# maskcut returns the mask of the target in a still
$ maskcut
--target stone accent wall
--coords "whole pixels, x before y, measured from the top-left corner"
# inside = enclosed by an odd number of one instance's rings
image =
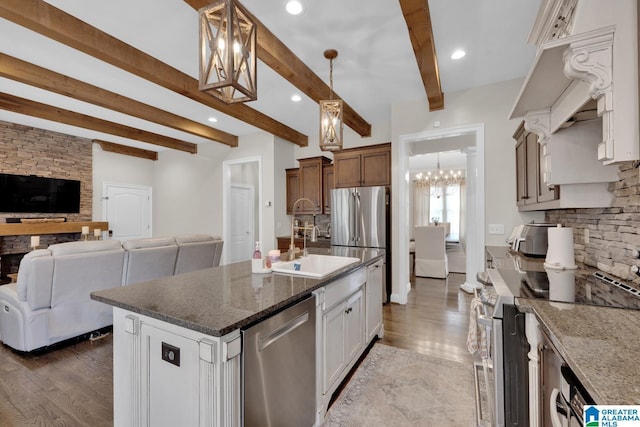
[[[66,216],[68,221],[92,221],[92,141],[87,139],[16,124],[0,121],[0,172],[13,174],[32,175],[57,178],[81,180],[80,214],[40,214],[0,213],[0,223],[4,223],[8,217],[39,217]],[[29,252],[30,236],[8,236],[0,238],[0,255],[23,253]],[[41,236],[41,247],[60,242],[78,239],[79,233]]]
[[[545,221],[551,223],[557,223],[573,228],[576,261],[592,266],[610,275],[622,279],[640,290],[640,276],[631,273],[630,268],[634,265],[640,266],[640,259],[634,258],[632,254],[633,250],[640,250],[640,171],[631,161],[620,165],[618,174],[621,180],[609,184],[609,191],[615,195],[611,208],[587,209],[568,209],[547,211],[545,215]],[[588,230],[589,242],[585,242],[585,230]]]

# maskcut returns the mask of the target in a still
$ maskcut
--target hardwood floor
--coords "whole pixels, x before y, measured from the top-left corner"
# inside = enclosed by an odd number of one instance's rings
[[[411,291],[408,296],[407,305],[391,304],[384,306],[384,337],[380,342],[386,344],[426,354],[464,363],[472,363],[473,357],[467,350],[466,343],[469,320],[469,307],[472,296],[460,290],[459,285],[465,282],[465,274],[450,273],[447,279],[412,278]]]
[[[31,426],[107,426],[113,425],[112,366],[112,335],[96,341],[82,341],[39,354],[22,354],[13,351],[5,345],[0,345],[0,427]],[[459,290],[458,285],[464,282],[465,275],[451,273],[447,280],[418,278],[412,285],[407,306],[392,304],[384,306],[385,337],[380,342],[394,346],[455,361],[471,363],[473,359],[466,349],[466,340],[471,296]]]
[[[4,345],[0,345],[0,427],[31,426],[113,426],[112,350],[112,334],[95,341],[86,340],[38,354],[24,354],[16,352]]]

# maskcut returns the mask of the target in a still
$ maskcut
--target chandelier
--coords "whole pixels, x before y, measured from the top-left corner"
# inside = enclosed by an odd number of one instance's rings
[[[235,0],[219,0],[199,10],[200,26],[200,54],[199,89],[210,93],[227,104],[257,100],[256,63],[256,32],[257,26],[249,17],[248,11]]]
[[[332,76],[333,70],[333,60],[338,56],[338,52],[334,49],[324,50],[324,55],[330,62],[330,93],[329,100],[319,100],[320,110],[320,133],[319,146],[322,151],[334,151],[342,149],[343,135],[343,100],[333,100],[333,80]]]
[[[422,172],[416,174],[414,182],[418,188],[429,188],[430,190],[431,196],[439,198],[443,195],[452,195],[457,191],[460,184],[464,181],[464,177],[462,171],[454,171],[452,170],[448,172],[444,171],[440,168],[439,153],[437,154],[437,170],[433,172],[429,171],[423,174]]]

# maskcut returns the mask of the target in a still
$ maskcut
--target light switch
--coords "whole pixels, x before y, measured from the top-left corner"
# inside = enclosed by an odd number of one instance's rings
[[[489,224],[488,229],[488,234],[497,235],[504,235],[504,224]]]

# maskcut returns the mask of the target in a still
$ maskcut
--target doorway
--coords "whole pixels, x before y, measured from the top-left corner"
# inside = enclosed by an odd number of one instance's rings
[[[142,186],[110,184],[103,184],[103,217],[109,224],[109,237],[123,241],[138,238],[146,238],[152,236],[152,187]]]
[[[229,207],[231,215],[229,215],[230,234],[229,245],[229,263],[237,262],[249,259],[254,250],[255,234],[255,204],[254,202],[255,188],[250,185],[236,184],[232,183],[230,187],[229,200]]]
[[[406,304],[408,294],[411,288],[409,266],[409,245],[411,229],[410,209],[400,209],[401,206],[405,207],[409,206],[411,186],[409,168],[409,158],[414,143],[432,144],[433,152],[446,151],[445,147],[440,148],[436,145],[444,138],[463,136],[467,135],[473,138],[473,144],[465,149],[467,161],[466,210],[467,214],[465,218],[466,240],[467,253],[466,258],[466,273],[465,284],[473,285],[477,284],[476,273],[484,269],[485,214],[484,205],[484,124],[474,124],[454,128],[423,132],[414,134],[401,135],[399,139],[398,152],[398,202],[393,214],[396,228],[396,264],[397,268],[395,277],[399,279],[391,297],[392,302]]]
[[[240,159],[223,161],[223,238],[226,243],[223,248],[222,264],[226,264],[250,259],[252,255],[255,241],[262,241],[262,193],[262,161],[260,156]]]

